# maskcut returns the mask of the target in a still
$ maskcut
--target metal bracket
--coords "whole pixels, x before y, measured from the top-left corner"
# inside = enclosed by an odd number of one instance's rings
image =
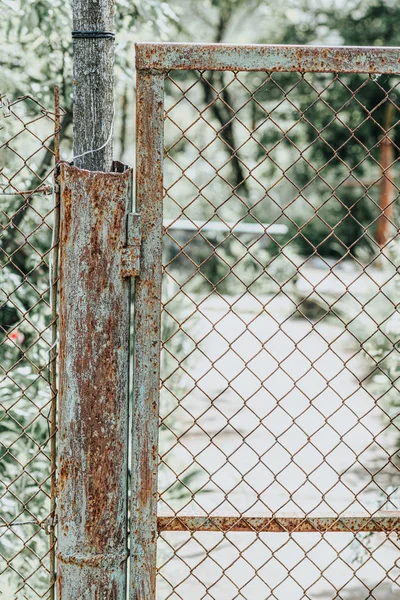
[[[55,528],[57,524],[58,520],[56,515],[50,515],[48,518],[43,521],[42,525],[47,535],[50,535],[51,529]]]
[[[121,261],[121,274],[123,278],[134,277],[139,275],[140,269],[140,256],[141,240],[140,217],[139,213],[128,213],[126,220],[126,247],[122,248]]]

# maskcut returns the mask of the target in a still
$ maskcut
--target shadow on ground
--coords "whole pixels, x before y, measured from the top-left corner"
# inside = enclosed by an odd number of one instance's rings
[[[373,588],[368,588],[360,584],[360,586],[353,586],[346,589],[347,591],[339,592],[333,598],[330,592],[322,592],[315,596],[315,600],[368,600],[372,599],[379,600],[399,600],[399,595],[398,588],[396,585],[397,591],[390,583],[383,583]]]

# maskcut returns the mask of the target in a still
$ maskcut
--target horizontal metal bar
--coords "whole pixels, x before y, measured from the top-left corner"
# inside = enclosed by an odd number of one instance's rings
[[[258,533],[283,532],[289,533],[308,532],[318,532],[322,533],[331,532],[391,532],[400,530],[400,511],[380,511],[370,515],[364,513],[322,516],[304,515],[295,515],[280,514],[272,516],[198,516],[194,515],[170,516],[158,516],[158,531],[221,532],[254,532]]]
[[[212,221],[204,223],[204,222],[185,219],[179,219],[177,220],[164,220],[163,224],[165,229],[173,230],[192,231],[228,232],[237,233],[256,233],[263,234],[267,233],[271,235],[283,235],[287,233],[288,227],[282,224],[266,224],[250,223],[220,222]]]
[[[136,69],[141,70],[153,69],[163,71],[174,69],[193,70],[260,71],[331,72],[346,72],[380,74],[400,73],[400,47],[343,47],[284,45],[248,45],[169,43],[136,43]]]

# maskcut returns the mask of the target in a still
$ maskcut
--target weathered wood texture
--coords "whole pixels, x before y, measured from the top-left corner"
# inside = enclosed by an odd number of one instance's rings
[[[131,598],[135,600],[155,600],[157,521],[158,425],[161,312],[162,236],[162,222],[163,180],[162,175],[164,100],[164,76],[147,72],[137,72],[137,124],[136,211],[140,213],[142,238],[140,268],[140,273],[135,282],[135,303],[134,316],[135,334],[134,373],[134,394],[132,428],[132,489],[131,522]]]
[[[59,410],[58,543],[58,600],[123,600],[126,595],[127,526],[127,470],[130,280],[122,277],[120,272],[122,251],[126,241],[126,215],[130,200],[131,170],[121,173],[93,173],[63,164],[61,168],[60,299],[60,346],[59,359],[60,381]]]
[[[73,148],[74,156],[78,157],[74,162],[75,166],[92,171],[111,171],[113,152],[112,134],[114,111],[114,40],[105,38],[97,39],[79,39],[73,39],[73,113],[74,139]],[[73,0],[73,30],[78,31],[114,31],[114,0]],[[87,152],[101,147],[109,140],[104,148],[95,152]]]

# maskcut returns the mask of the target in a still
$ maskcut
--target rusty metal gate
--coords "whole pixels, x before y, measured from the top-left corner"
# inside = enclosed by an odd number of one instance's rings
[[[141,220],[142,249],[141,268],[135,291],[135,394],[133,407],[131,581],[137,597],[154,598],[156,547],[158,554],[157,597],[161,599],[216,598],[334,599],[397,598],[400,591],[398,430],[398,293],[399,287],[398,190],[400,49],[150,44],[138,44],[137,49],[137,210]],[[162,340],[160,422],[158,418],[160,336]]]

